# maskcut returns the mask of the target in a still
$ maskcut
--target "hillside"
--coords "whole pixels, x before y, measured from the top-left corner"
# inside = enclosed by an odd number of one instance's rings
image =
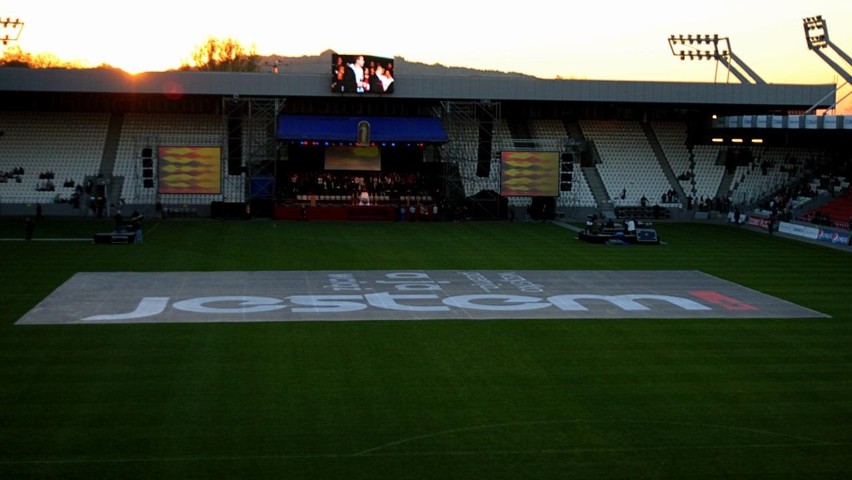
[[[513,72],[485,71],[461,67],[449,67],[439,64],[428,64],[407,60],[402,57],[394,57],[394,64],[395,70],[398,75],[421,76],[452,76],[475,77],[494,77],[533,78],[532,76]],[[332,51],[327,50],[317,55],[311,56],[289,57],[277,55],[263,56],[260,63],[270,70],[277,62],[280,73],[305,74],[326,74],[330,71]]]

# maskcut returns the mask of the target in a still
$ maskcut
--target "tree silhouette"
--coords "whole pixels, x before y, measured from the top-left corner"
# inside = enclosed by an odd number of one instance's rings
[[[181,70],[188,70],[242,72],[258,72],[260,65],[259,56],[253,47],[246,49],[239,42],[232,38],[218,39],[210,36],[204,44],[198,46],[191,54],[191,64],[183,64]]]
[[[0,59],[0,67],[35,68],[58,68],[73,69],[86,68],[77,62],[69,61],[64,61],[58,58],[55,54],[49,53],[44,53],[34,54],[24,51],[17,45],[6,49]]]

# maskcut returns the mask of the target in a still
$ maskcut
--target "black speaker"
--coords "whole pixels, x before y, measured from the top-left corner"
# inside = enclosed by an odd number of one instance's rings
[[[476,173],[476,177],[490,177],[490,162],[480,160],[477,162]]]
[[[143,157],[142,160],[142,165],[143,169],[152,169],[153,167],[153,159],[149,157]]]
[[[565,181],[560,183],[560,190],[563,191],[571,191],[572,189],[572,182],[570,181]]]
[[[152,152],[152,148],[148,147],[144,147],[142,151],[142,157],[145,158],[150,158],[153,156]]]
[[[476,175],[479,177],[489,177],[491,172],[491,155],[493,136],[493,122],[489,119],[480,122],[479,143],[478,143]]]
[[[153,178],[153,169],[151,168],[144,168],[143,171],[143,178]]]
[[[238,118],[228,118],[228,156],[227,165],[228,175],[240,175],[242,172],[243,155],[242,154],[242,121]]]
[[[489,177],[491,168],[491,143],[479,143],[476,170],[476,176],[481,177]]]
[[[561,181],[564,182],[571,182],[573,178],[572,179],[573,175],[571,172],[563,172],[561,175]]]
[[[573,155],[569,153],[562,153],[561,156],[561,168],[562,172],[573,172]]]
[[[154,186],[154,182],[152,178],[145,178],[143,181],[143,187],[146,188],[153,188]]]

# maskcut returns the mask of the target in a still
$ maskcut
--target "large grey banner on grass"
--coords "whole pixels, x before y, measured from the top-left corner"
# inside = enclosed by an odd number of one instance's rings
[[[420,320],[667,318],[808,318],[826,315],[697,271],[561,271],[463,270],[401,271],[318,271],[106,273],[77,273],[19,320],[17,324],[83,324],[128,323]]]

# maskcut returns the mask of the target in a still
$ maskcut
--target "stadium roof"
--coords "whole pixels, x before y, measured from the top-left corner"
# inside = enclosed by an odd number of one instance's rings
[[[827,107],[833,104],[835,85],[734,84],[635,81],[538,79],[533,77],[505,76],[406,76],[404,69],[396,71],[395,92],[381,97],[390,99],[594,102],[648,104],[657,104],[753,107],[757,110],[776,108],[793,110],[806,109],[817,104]],[[133,75],[114,69],[48,69],[0,68],[0,92],[154,94],[178,98],[184,95],[283,97],[317,97],[340,98],[343,94],[330,92],[331,73],[295,73],[291,74],[183,71],[155,72]]]

